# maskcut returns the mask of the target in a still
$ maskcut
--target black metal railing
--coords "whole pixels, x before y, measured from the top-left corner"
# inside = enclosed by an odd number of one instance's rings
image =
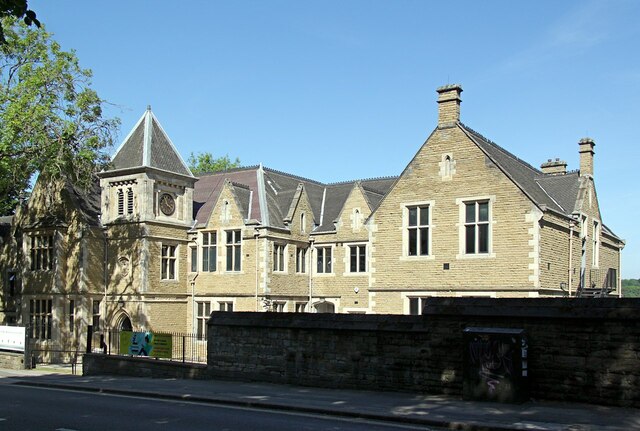
[[[173,361],[196,363],[207,363],[207,339],[195,334],[160,332],[152,331],[154,336],[171,336],[171,358],[165,357],[157,358]],[[92,341],[93,351],[114,355],[121,355],[132,356],[128,353],[121,351],[120,347],[121,333],[122,331],[118,329],[108,329],[104,331],[95,333],[94,332]],[[149,356],[154,358],[153,351]]]

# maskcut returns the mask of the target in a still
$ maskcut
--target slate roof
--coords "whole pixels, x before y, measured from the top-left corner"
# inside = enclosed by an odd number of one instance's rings
[[[357,183],[361,184],[370,205],[377,205],[394,182],[396,178],[383,178],[367,180],[357,180],[332,184],[327,184],[260,166],[251,166],[201,176],[195,184],[194,197],[194,217],[197,227],[204,227],[209,219],[226,181],[230,182],[232,189],[246,219],[254,219],[267,226],[276,228],[287,229],[285,220],[298,195],[299,187],[303,187],[309,199],[313,215],[313,220],[316,225],[315,233],[335,231],[334,222],[340,214],[346,200]]]
[[[101,191],[99,179],[95,178],[88,190],[81,189],[67,181],[66,180],[64,189],[67,194],[78,210],[86,223],[91,226],[100,226],[101,204]]]
[[[168,136],[149,107],[145,112],[118,149],[112,158],[110,167],[107,171],[114,171],[142,167],[149,167],[186,176],[193,177],[191,172],[183,160]]]
[[[546,174],[532,166],[463,124],[459,123],[461,128],[470,138],[487,156],[500,169],[538,206],[547,208],[568,216],[574,212],[581,179],[578,172],[572,172],[562,175]]]
[[[249,206],[248,193],[238,192],[236,195],[245,206],[242,210],[246,219],[249,215],[253,219],[262,220],[259,201],[256,196],[258,189],[258,180],[257,175],[258,166],[252,166],[200,176],[195,185],[193,196],[194,217],[197,227],[203,227],[208,221],[223,188],[226,180],[243,185],[243,189],[248,192],[253,191],[254,196],[251,203],[251,210],[249,213]]]

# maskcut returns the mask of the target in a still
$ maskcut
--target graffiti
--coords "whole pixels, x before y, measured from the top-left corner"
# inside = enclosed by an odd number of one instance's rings
[[[489,395],[493,395],[505,385],[510,386],[514,375],[514,367],[513,360],[515,347],[519,347],[514,338],[510,340],[491,339],[488,335],[476,335],[469,345],[470,363],[473,369],[478,370],[478,376],[483,383],[486,384]]]

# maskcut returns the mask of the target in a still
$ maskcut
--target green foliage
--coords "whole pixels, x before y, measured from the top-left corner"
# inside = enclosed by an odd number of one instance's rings
[[[0,18],[9,17],[13,17],[18,19],[22,18],[24,23],[29,26],[34,25],[39,28],[41,25],[39,21],[36,17],[36,13],[32,10],[28,9],[28,4],[27,0],[0,0]],[[4,44],[7,43],[4,34],[3,25],[0,25],[0,44]]]
[[[189,167],[194,175],[223,171],[239,167],[241,163],[237,156],[234,162],[231,161],[228,155],[218,158],[214,158],[212,154],[206,151],[205,153],[191,154],[188,159]]]
[[[622,287],[640,287],[640,279],[622,279]]]
[[[640,297],[640,279],[622,279],[622,291],[623,297]]]
[[[90,86],[91,70],[81,68],[74,52],[64,52],[44,29],[40,30],[33,29],[13,18],[4,18],[2,22],[7,43],[0,46],[0,214],[12,213],[19,197],[28,190],[31,182],[36,175],[44,174],[53,179],[65,178],[81,187],[89,187],[94,175],[107,161],[107,151],[112,144],[120,120],[104,118],[102,112],[104,102]]]

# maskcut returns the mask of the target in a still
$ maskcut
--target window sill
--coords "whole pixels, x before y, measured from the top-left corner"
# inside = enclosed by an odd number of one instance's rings
[[[467,260],[486,259],[492,259],[496,258],[496,254],[494,253],[485,253],[483,254],[460,254],[456,255],[456,259],[459,260]]]
[[[410,256],[405,255],[401,256],[399,260],[402,261],[426,261],[435,260],[435,255],[412,256],[411,256]]]

